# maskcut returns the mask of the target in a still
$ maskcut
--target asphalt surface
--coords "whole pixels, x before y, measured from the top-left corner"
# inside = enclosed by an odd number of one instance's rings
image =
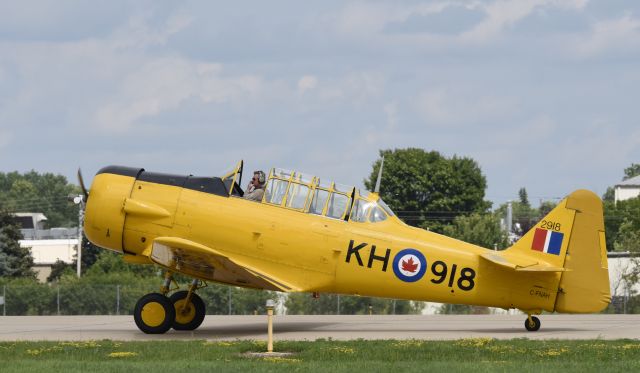
[[[524,315],[455,315],[395,315],[391,316],[274,316],[275,340],[315,340],[321,338],[338,340],[363,339],[412,339],[445,340],[465,338],[485,337],[501,339],[521,338],[540,339],[640,339],[640,315],[541,315],[542,327],[538,332],[527,332],[524,328]],[[170,331],[162,335],[147,335],[139,331],[135,325],[132,316],[2,316],[0,320],[0,341],[33,340],[57,340],[75,341],[108,339],[128,341],[135,340],[208,340],[266,339],[267,316],[207,316],[203,324],[195,331]]]

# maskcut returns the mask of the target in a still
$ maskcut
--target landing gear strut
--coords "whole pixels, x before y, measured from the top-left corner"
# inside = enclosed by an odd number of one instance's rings
[[[540,329],[541,323],[541,322],[538,317],[534,316],[528,315],[528,317],[525,321],[525,326],[526,330],[531,331],[536,331]]]
[[[150,334],[162,334],[168,331],[172,327],[176,330],[194,330],[201,325],[205,316],[205,305],[203,301],[194,291],[202,287],[199,280],[193,280],[187,291],[177,291],[169,297],[166,296],[171,290],[171,284],[173,281],[172,272],[167,272],[164,283],[161,287],[160,293],[150,293],[142,297],[136,304],[134,311],[134,320],[139,329],[145,333]]]
[[[194,280],[187,291],[179,291],[172,294],[169,298],[175,309],[175,319],[172,327],[176,330],[194,330],[200,326],[204,319],[205,315],[205,305],[203,301],[195,292],[199,284],[199,280]]]

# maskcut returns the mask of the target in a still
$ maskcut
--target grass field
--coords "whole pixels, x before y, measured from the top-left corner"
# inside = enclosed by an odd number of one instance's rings
[[[148,373],[216,371],[233,372],[263,371],[384,372],[394,371],[399,372],[425,371],[440,372],[515,371],[560,372],[615,372],[640,371],[640,341],[632,340],[549,341],[474,339],[464,339],[456,341],[426,341],[418,340],[388,341],[342,341],[320,340],[313,342],[276,342],[275,351],[295,352],[289,357],[249,358],[242,353],[266,351],[266,344],[262,342],[240,341],[236,342],[174,341],[150,342],[118,342],[109,340],[85,342],[0,342],[0,372],[38,372],[42,371],[81,372],[144,372]]]

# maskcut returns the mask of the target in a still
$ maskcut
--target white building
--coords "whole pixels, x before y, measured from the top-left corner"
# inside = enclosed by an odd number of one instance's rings
[[[14,214],[15,220],[20,226],[20,230],[24,238],[20,242],[20,246],[30,248],[31,254],[34,260],[34,270],[36,271],[38,280],[44,282],[51,273],[53,264],[58,260],[71,264],[76,254],[78,239],[78,228],[57,228],[45,229],[46,216],[41,213],[23,212]]]
[[[611,292],[612,296],[627,296],[640,293],[640,284],[637,283],[632,285],[629,284],[625,281],[624,276],[630,274],[640,259],[636,256],[635,262],[633,256],[626,252],[616,253],[609,253],[608,263]]]
[[[29,247],[34,261],[34,269],[37,273],[37,277],[40,282],[46,282],[47,277],[51,274],[53,264],[58,260],[71,264],[76,254],[78,238],[68,238],[66,239],[49,239],[27,240],[20,240],[20,247]]]
[[[635,177],[628,179],[616,185],[615,186],[615,202],[626,200],[640,196],[640,175]]]

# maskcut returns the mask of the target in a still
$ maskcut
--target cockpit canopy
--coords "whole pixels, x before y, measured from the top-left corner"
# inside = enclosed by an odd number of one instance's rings
[[[393,213],[376,194],[361,191],[352,186],[344,185],[302,173],[278,168],[274,168],[270,171],[266,186],[263,203],[284,207],[306,213],[324,216],[329,218],[362,222],[378,222],[386,220],[388,216],[393,216]]]
[[[352,186],[344,185],[299,172],[276,168],[272,168],[267,179],[262,203],[277,206],[334,219],[376,223],[395,215],[377,194],[359,190]],[[221,178],[230,196],[242,196],[243,192],[240,187],[243,169],[243,161],[240,161],[233,170],[227,173]]]

